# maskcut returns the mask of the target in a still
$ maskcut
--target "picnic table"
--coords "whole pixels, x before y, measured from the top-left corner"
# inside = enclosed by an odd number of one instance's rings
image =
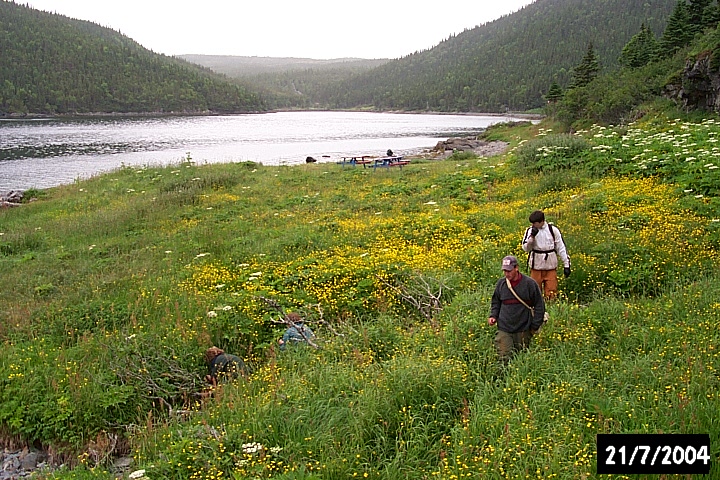
[[[398,156],[388,156],[377,158],[374,161],[373,168],[387,168],[396,166],[402,168],[402,166],[406,165],[410,163],[409,161],[404,161],[402,156]]]
[[[346,156],[342,157],[342,162],[336,162],[340,164],[344,167],[347,164],[354,166],[359,165],[363,165],[364,167],[369,164],[373,164],[373,157],[369,155],[355,155],[351,156]]]

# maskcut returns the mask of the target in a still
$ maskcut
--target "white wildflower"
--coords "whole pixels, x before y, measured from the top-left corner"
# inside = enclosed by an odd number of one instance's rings
[[[207,314],[208,317],[211,318],[217,317],[217,312],[213,311],[209,311]]]
[[[436,205],[436,202],[434,201],[429,201],[424,204],[426,205]]]
[[[251,442],[253,443],[249,443],[243,444],[241,448],[242,448],[243,452],[249,454],[253,454],[258,452],[262,450],[263,448],[262,444],[255,442]]]
[[[129,474],[128,478],[131,479],[138,479],[145,478],[145,472],[147,472],[143,469],[132,472],[132,473]]]

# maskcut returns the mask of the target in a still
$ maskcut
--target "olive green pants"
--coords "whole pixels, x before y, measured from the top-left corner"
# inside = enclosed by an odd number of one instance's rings
[[[529,348],[532,336],[530,330],[513,333],[509,333],[498,330],[495,337],[495,345],[498,358],[501,367],[506,366],[515,353]]]

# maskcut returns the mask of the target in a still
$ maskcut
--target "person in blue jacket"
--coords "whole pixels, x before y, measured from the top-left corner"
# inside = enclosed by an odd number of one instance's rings
[[[315,336],[313,332],[309,327],[305,325],[304,319],[297,313],[289,313],[284,318],[285,322],[288,326],[283,335],[278,341],[281,350],[286,350],[287,345],[308,344],[315,346],[314,342]]]

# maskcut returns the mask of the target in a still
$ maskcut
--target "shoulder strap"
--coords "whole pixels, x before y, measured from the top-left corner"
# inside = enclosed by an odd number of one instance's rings
[[[510,280],[506,277],[506,283],[508,287],[518,301],[520,301],[524,306],[530,310],[533,316],[534,316],[534,308],[529,306],[526,302],[519,297],[512,287]]]
[[[553,239],[554,242],[555,240],[555,234],[553,228],[553,224],[548,222],[548,224],[549,230]]]

